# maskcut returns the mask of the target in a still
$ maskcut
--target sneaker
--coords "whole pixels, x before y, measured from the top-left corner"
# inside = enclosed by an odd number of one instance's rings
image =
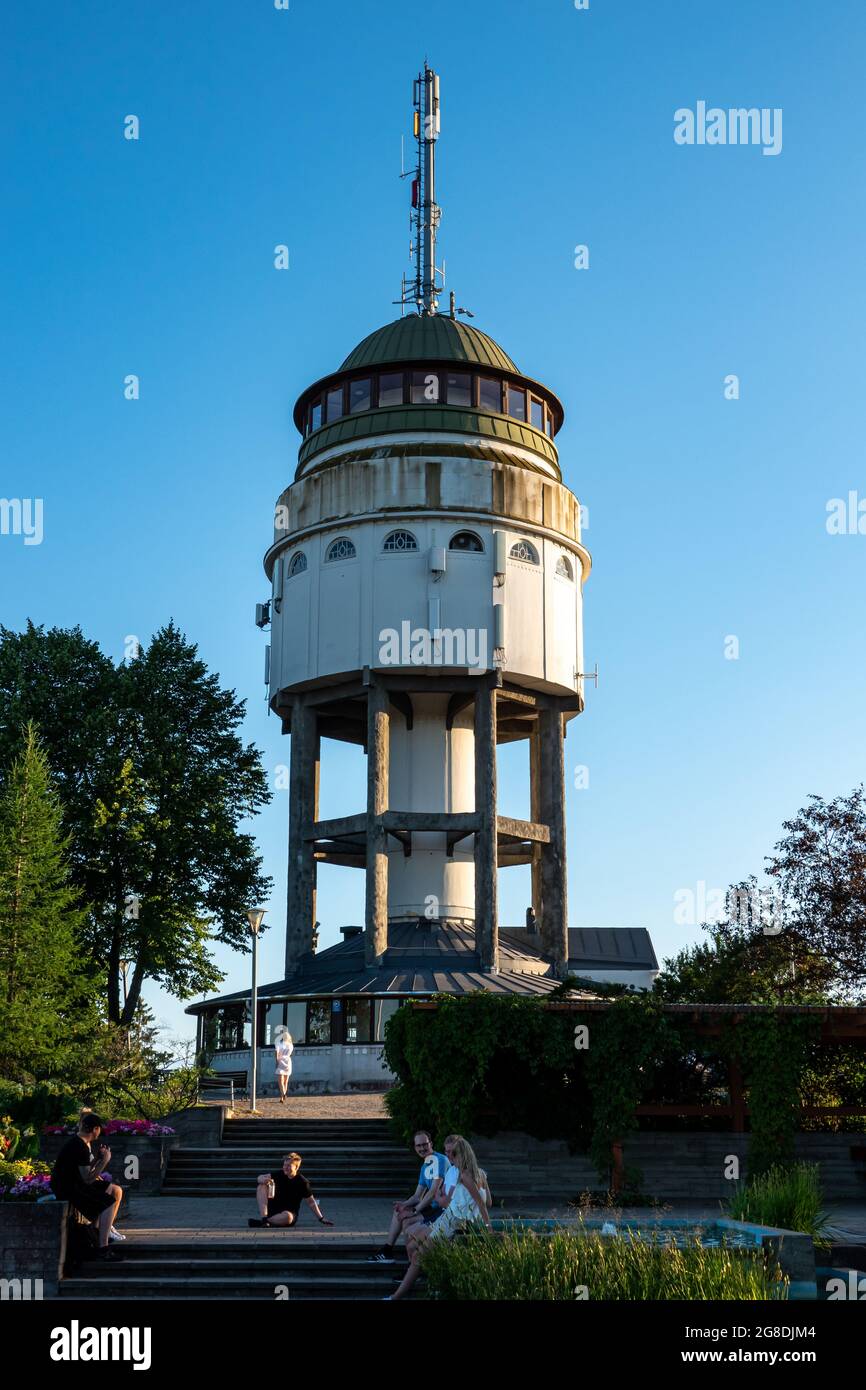
[[[109,1235],[109,1243],[121,1242],[126,1240],[126,1236],[115,1228],[117,1227],[112,1226]]]
[[[383,1249],[367,1257],[367,1262],[371,1262],[383,1264],[393,1264],[397,1261]]]
[[[256,1218],[248,1218],[248,1227],[262,1227],[266,1224],[262,1219]]]

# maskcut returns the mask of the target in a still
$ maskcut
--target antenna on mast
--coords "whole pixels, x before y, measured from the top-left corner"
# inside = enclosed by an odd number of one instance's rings
[[[436,266],[436,239],[442,211],[435,200],[435,147],[440,131],[439,76],[429,68],[425,60],[424,68],[413,83],[414,133],[417,145],[416,169],[401,173],[401,178],[412,176],[411,222],[413,233],[410,255],[415,261],[413,280],[408,285],[404,282],[399,305],[413,304],[420,315],[435,315],[438,311],[438,297],[444,287],[444,271]]]

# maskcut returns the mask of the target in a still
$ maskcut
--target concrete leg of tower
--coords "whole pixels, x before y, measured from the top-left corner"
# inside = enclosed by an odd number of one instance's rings
[[[498,906],[497,899],[497,797],[496,774],[496,691],[491,685],[481,684],[476,692],[474,711],[475,755],[475,809],[481,823],[475,837],[475,942],[483,970],[497,971],[499,967]]]
[[[305,703],[302,695],[293,700],[291,717],[290,794],[287,933],[286,938],[286,976],[290,975],[299,962],[312,948],[312,936],[316,912],[316,865],[311,841],[304,837],[308,827],[318,819],[320,745],[315,708]]]
[[[549,827],[550,841],[541,846],[541,878],[542,908],[540,916],[543,946],[546,954],[551,958],[555,975],[561,979],[567,974],[568,960],[564,766],[564,730],[562,713],[558,707],[542,707],[538,715],[540,820]]]
[[[458,715],[448,729],[448,695],[412,692],[412,729],[407,728],[405,717],[393,712],[391,720],[389,808],[394,811],[442,813],[472,813],[475,805],[474,776],[474,737],[471,707]],[[411,838],[411,855],[392,839],[388,848],[388,918],[393,921],[425,916],[432,920],[473,922],[475,915],[473,838],[468,837],[456,843],[449,856],[447,834],[442,831],[414,831]]]
[[[530,819],[536,823],[543,823],[541,795],[540,738],[538,722],[536,718],[529,741],[530,795]],[[532,852],[531,873],[531,904],[540,925],[542,917],[542,876],[541,845],[535,845]]]
[[[388,895],[389,881],[387,835],[381,818],[389,807],[390,721],[388,696],[378,683],[370,687],[367,703],[367,803],[366,850],[365,959],[368,967],[378,965],[388,946]]]

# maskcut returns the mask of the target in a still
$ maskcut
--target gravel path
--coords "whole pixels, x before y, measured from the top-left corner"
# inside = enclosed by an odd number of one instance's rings
[[[384,1119],[388,1116],[384,1104],[385,1092],[326,1095],[292,1095],[291,1089],[284,1104],[272,1097],[257,1098],[257,1116],[261,1118],[322,1119]],[[249,1100],[240,1100],[234,1107],[234,1118],[249,1118]]]

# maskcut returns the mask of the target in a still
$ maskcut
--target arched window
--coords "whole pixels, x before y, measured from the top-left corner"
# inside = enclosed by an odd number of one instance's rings
[[[356,558],[356,550],[354,544],[346,537],[339,537],[330,544],[326,553],[325,560],[327,562],[339,561]]]
[[[557,561],[555,571],[556,575],[573,582],[573,571],[570,561],[564,555],[560,555]]]
[[[537,552],[533,545],[522,538],[513,544],[509,553],[510,558],[534,565],[539,565],[539,557]]]
[[[295,576],[307,570],[308,567],[306,555],[300,551],[294,554],[289,565],[288,574],[290,578]]]
[[[395,530],[386,537],[383,546],[383,551],[391,553],[414,551],[418,550],[417,540],[413,534],[405,530]]]
[[[449,550],[477,553],[482,553],[484,549],[482,541],[476,533],[469,531],[459,531],[450,539]]]

